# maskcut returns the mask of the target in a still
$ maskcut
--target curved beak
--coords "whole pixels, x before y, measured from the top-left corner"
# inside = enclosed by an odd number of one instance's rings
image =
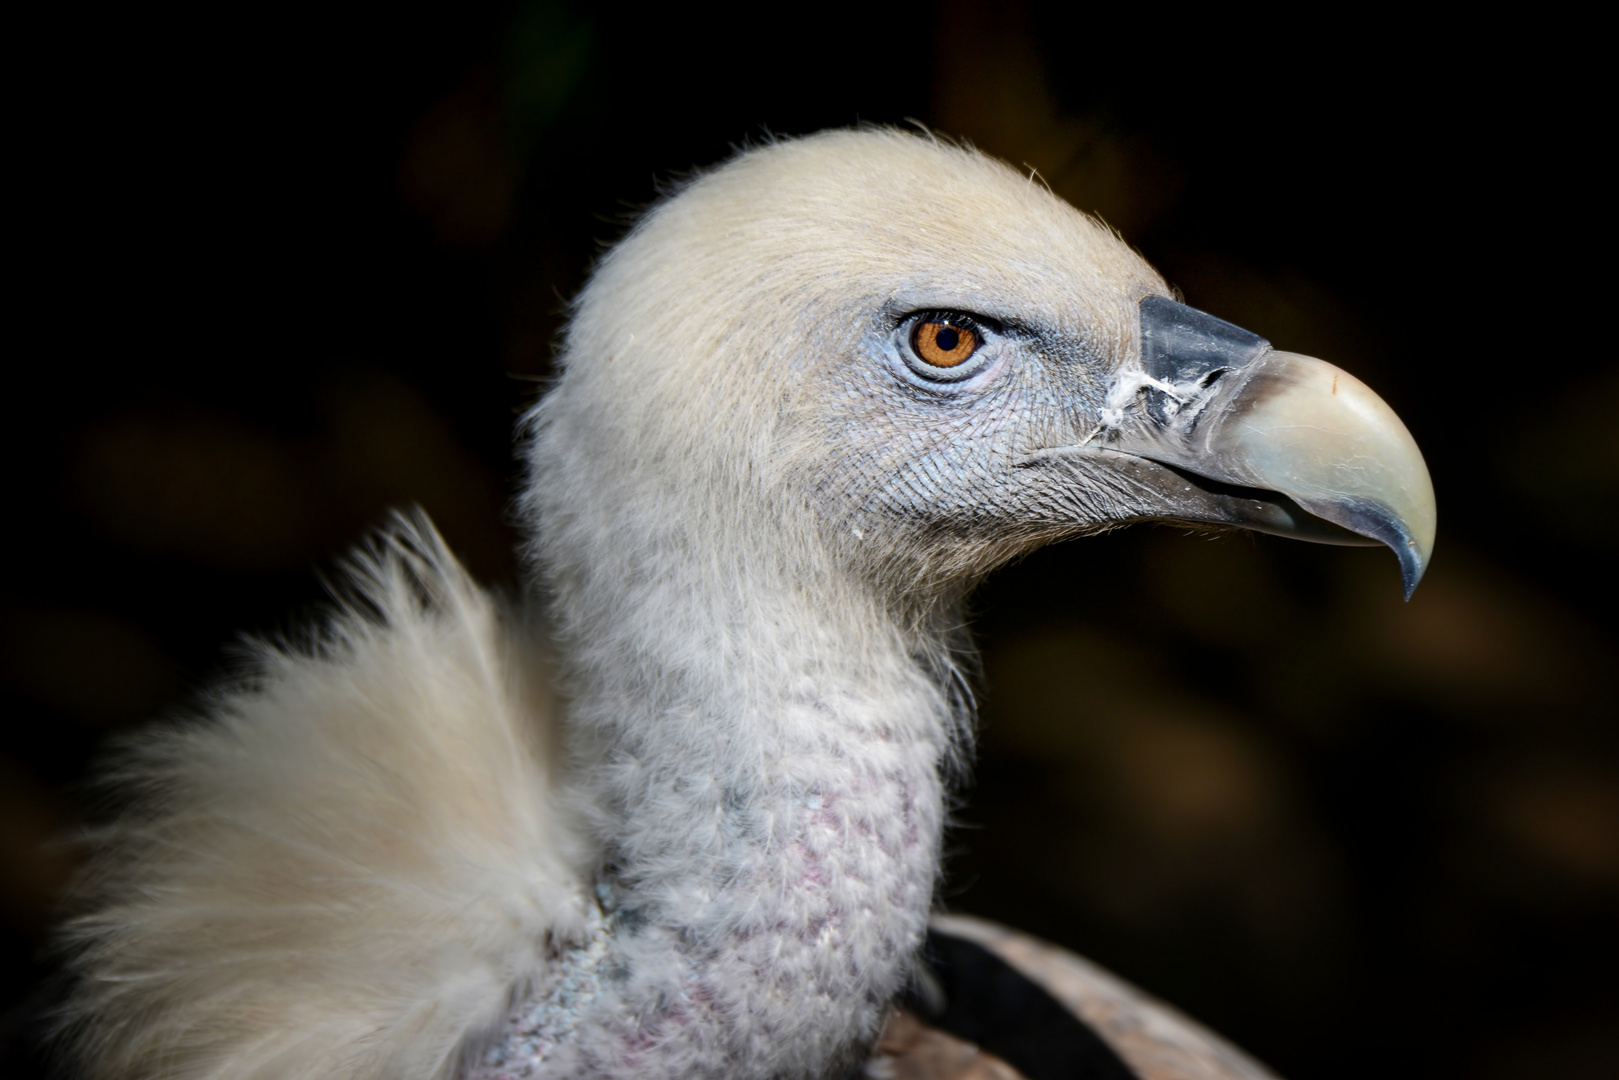
[[[1266,341],[1221,320],[1159,296],[1142,300],[1140,367],[1122,370],[1112,391],[1095,444],[1119,454],[1169,466],[1153,483],[1161,495],[1159,519],[1228,524],[1325,543],[1384,543],[1399,557],[1407,599],[1422,577],[1433,548],[1437,515],[1433,488],[1422,454],[1395,412],[1357,378],[1322,360],[1272,349]]]

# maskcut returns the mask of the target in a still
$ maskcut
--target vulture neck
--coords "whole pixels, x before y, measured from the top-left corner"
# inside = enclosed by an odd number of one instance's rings
[[[907,626],[861,585],[832,571],[819,556],[759,558],[712,541],[689,544],[663,539],[613,559],[589,558],[589,577],[555,574],[558,612],[569,650],[574,796],[600,847],[605,939],[596,1016],[578,1026],[557,1059],[610,1075],[823,1076],[853,1066],[875,1036],[925,931],[938,866],[946,768],[966,714],[945,635]],[[663,553],[656,566],[635,564],[635,551]]]

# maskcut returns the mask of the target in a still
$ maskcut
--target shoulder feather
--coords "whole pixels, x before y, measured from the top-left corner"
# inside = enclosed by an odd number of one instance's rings
[[[349,598],[305,648],[257,644],[249,677],[215,697],[204,716],[151,733],[126,751],[113,782],[133,795],[132,808],[103,834],[83,891],[84,912],[67,930],[79,982],[66,1019],[73,1056],[96,1077],[439,1079],[451,1075],[466,1039],[493,1027],[558,942],[578,935],[583,918],[577,846],[555,803],[545,669],[532,635],[469,579],[423,516],[399,519],[349,565]]]

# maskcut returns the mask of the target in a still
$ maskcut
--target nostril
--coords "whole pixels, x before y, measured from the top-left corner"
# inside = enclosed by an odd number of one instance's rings
[[[1203,375],[1198,381],[1196,385],[1199,390],[1206,391],[1216,383],[1221,377],[1227,373],[1230,369],[1225,367],[1220,367],[1211,370]]]

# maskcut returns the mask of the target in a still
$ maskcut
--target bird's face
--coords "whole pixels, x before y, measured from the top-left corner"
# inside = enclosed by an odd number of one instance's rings
[[[1172,301],[1163,279],[1111,232],[1050,194],[1042,185],[972,151],[894,132],[838,132],[754,151],[704,178],[664,205],[605,264],[575,327],[623,325],[624,307],[593,304],[603,293],[656,300],[633,320],[685,342],[706,367],[697,379],[660,361],[640,367],[633,396],[665,431],[660,459],[722,465],[731,484],[708,472],[708,487],[734,488],[738,469],[770,491],[773,513],[801,504],[842,563],[911,591],[947,590],[1042,542],[1144,519],[1254,528],[1332,542],[1384,541],[1400,553],[1408,587],[1419,577],[1433,538],[1432,492],[1420,454],[1393,413],[1352,377],[1319,361],[1276,352],[1259,338]],[[614,356],[657,349],[620,332]]]

